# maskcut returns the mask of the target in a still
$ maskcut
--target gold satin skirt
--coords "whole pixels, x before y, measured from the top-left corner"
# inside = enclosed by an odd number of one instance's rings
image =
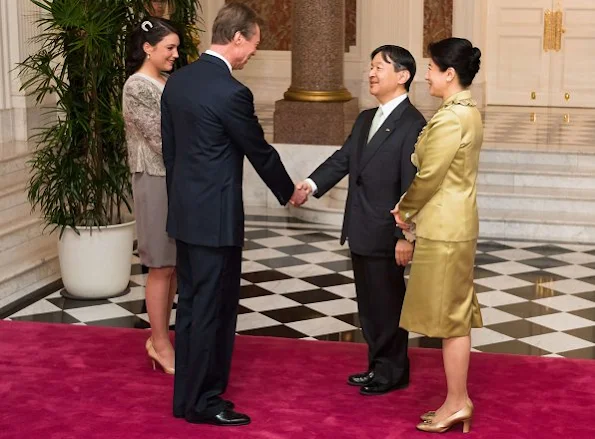
[[[471,328],[478,328],[483,326],[480,309],[473,283],[474,264],[477,240],[458,242],[433,241],[419,237],[417,239],[399,325],[406,330],[438,338],[449,338],[469,335]]]

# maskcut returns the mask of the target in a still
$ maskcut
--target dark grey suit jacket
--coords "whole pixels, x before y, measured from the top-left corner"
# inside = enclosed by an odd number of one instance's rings
[[[395,242],[403,236],[401,230],[397,227],[390,211],[410,185],[417,171],[410,160],[419,134],[426,122],[422,114],[410,103],[409,99],[405,99],[388,117],[368,144],[367,139],[376,108],[363,111],[356,120],[351,133],[344,145],[315,170],[309,177],[316,183],[318,190],[315,196],[320,197],[333,187],[349,173],[349,186],[342,231],[341,244],[348,240],[351,251],[361,255],[394,257]]]

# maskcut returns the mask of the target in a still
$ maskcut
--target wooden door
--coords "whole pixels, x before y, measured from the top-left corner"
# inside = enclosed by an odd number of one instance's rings
[[[550,74],[551,82],[550,105],[558,107],[586,107],[595,108],[595,86],[592,78],[595,71],[595,0],[562,0],[554,2],[562,14],[562,32],[560,36],[560,51],[551,52],[551,61]]]
[[[544,11],[552,7],[552,0],[490,0],[488,4],[488,25],[486,62],[488,70],[487,75],[487,104],[497,105],[549,106],[550,102],[550,69],[552,53],[543,50],[544,32]]]

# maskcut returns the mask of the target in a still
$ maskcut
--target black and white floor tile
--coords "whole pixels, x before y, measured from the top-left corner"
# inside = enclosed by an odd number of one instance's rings
[[[476,259],[475,282],[485,327],[472,330],[472,346],[475,351],[595,359],[595,245],[586,245],[480,240]],[[287,217],[284,210],[277,210],[273,217],[269,210],[259,214],[253,210],[247,215],[246,242],[243,254],[241,293],[237,329],[238,334],[273,336],[352,342],[363,342],[358,320],[352,269],[348,248],[339,244],[339,229],[307,223]],[[16,320],[142,328],[149,328],[144,297],[145,276],[137,256],[132,256],[131,291],[124,296],[91,302],[65,299],[58,290],[7,317]],[[410,333],[410,346],[440,347],[440,340]],[[175,322],[175,309],[171,323]]]

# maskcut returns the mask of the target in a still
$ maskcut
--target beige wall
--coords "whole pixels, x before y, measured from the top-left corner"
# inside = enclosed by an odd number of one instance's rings
[[[383,44],[397,44],[409,49],[415,57],[418,64],[418,71],[411,92],[411,99],[421,107],[432,107],[437,105],[437,101],[428,95],[424,77],[425,70],[428,60],[423,57],[423,0],[357,0],[356,43],[345,56],[345,85],[353,95],[359,97],[361,107],[373,106],[376,102],[368,94],[367,76],[370,51]],[[291,56],[289,52],[277,51],[259,51],[243,71],[234,74],[254,91],[256,103],[272,103],[276,100],[281,99],[290,84],[291,70]],[[484,32],[487,10],[487,0],[454,0],[453,11],[453,35],[468,38],[482,50],[485,45],[485,36]],[[201,51],[206,49],[210,40],[210,29],[219,8],[224,4],[224,0],[202,0],[206,32],[203,36]],[[483,68],[474,84],[474,95],[480,103],[484,102],[485,74]]]
[[[359,97],[361,107],[375,106],[375,100],[368,95],[367,76],[370,52],[380,45],[390,43],[408,48],[414,55],[418,64],[418,71],[410,94],[412,99],[419,107],[434,107],[438,103],[428,95],[424,77],[427,60],[423,58],[423,0],[357,0],[356,41],[345,55],[345,85],[355,97]],[[13,67],[34,49],[29,41],[36,31],[35,19],[39,16],[39,12],[30,2],[23,0],[1,0],[0,8],[0,141],[27,140],[27,121],[35,115],[28,109],[33,106],[19,90],[20,82]],[[281,98],[290,85],[291,71],[291,54],[287,51],[259,51],[244,70],[234,74],[253,90],[257,103],[272,103]],[[483,51],[486,38],[484,32],[487,14],[487,0],[454,0],[453,11],[453,35],[468,38]],[[205,32],[202,36],[201,51],[206,49],[210,40],[210,29],[218,10],[224,4],[224,0],[201,0]],[[486,69],[482,68],[474,84],[474,94],[481,104],[484,100],[485,76]],[[483,63],[489,62],[489,58],[484,49]]]

